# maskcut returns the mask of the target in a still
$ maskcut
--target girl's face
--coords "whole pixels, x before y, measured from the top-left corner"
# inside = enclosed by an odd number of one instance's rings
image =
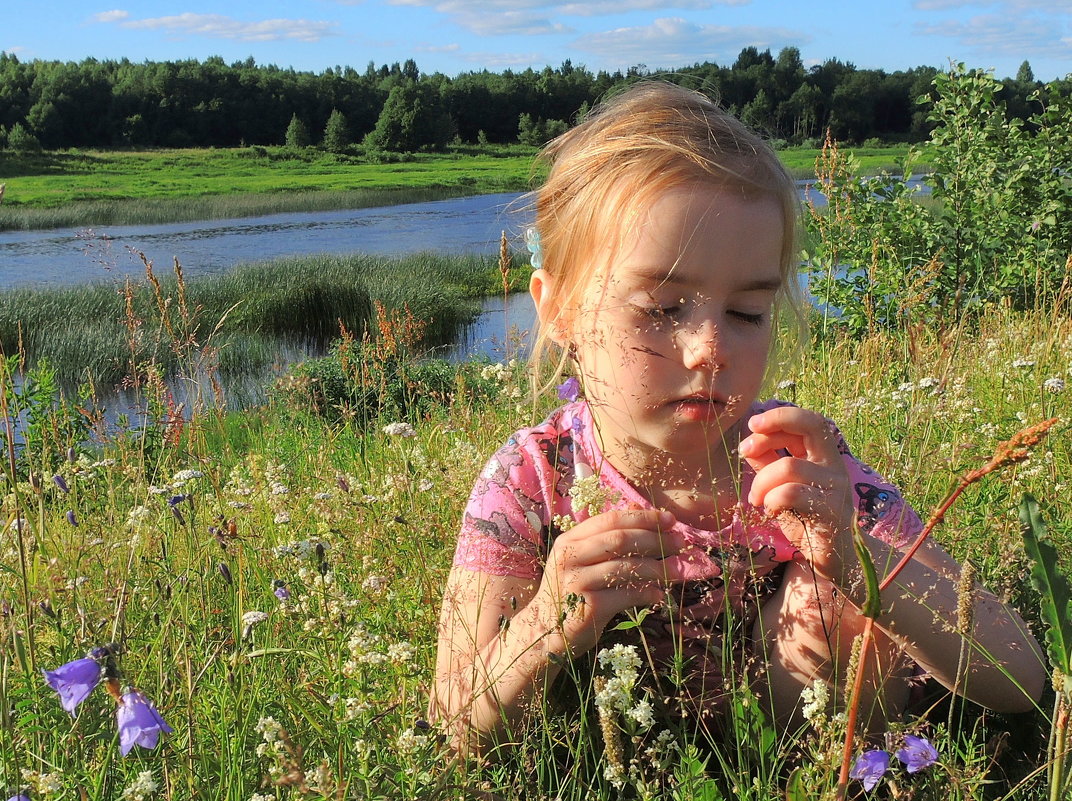
[[[690,465],[689,455],[707,463],[715,448],[726,454],[726,434],[739,422],[758,393],[764,375],[770,341],[772,306],[781,282],[780,263],[784,232],[781,207],[773,198],[749,200],[730,190],[696,184],[669,190],[636,216],[634,230],[627,232],[614,263],[595,263],[593,277],[574,313],[564,313],[588,397],[607,453],[662,452]]]

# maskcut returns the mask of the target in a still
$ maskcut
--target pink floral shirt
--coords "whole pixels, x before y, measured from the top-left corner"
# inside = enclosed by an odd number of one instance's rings
[[[539,581],[544,559],[555,537],[561,532],[554,519],[568,516],[580,522],[589,516],[586,509],[574,510],[569,490],[577,479],[595,475],[609,500],[605,508],[651,508],[652,503],[601,455],[590,410],[584,399],[559,407],[542,424],[516,432],[491,458],[478,478],[466,507],[454,559],[455,566],[490,574]],[[777,525],[743,500],[735,508],[731,522],[718,531],[708,531],[679,522],[673,527],[696,547],[684,557],[696,577],[673,590],[676,610],[657,609],[643,620],[642,633],[650,652],[669,660],[677,649],[685,650],[693,695],[704,709],[716,705],[722,694],[723,641],[732,636],[735,651],[743,651],[760,606],[777,588],[785,563],[803,558]],[[866,532],[900,549],[913,540],[922,528],[921,520],[895,487],[854,457],[838,432],[838,446],[844,457],[855,494],[860,526]],[[787,403],[773,400],[753,405],[752,415]],[[745,464],[742,495],[746,495],[752,476]]]

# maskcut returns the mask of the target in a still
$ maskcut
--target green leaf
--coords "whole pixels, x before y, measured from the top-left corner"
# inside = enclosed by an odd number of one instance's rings
[[[878,617],[881,612],[881,601],[878,577],[873,561],[864,541],[864,535],[854,522],[853,529],[853,545],[861,566],[866,587],[866,599],[860,610],[862,615],[873,619]]]
[[[791,772],[786,788],[786,801],[808,801],[809,797],[804,784],[804,774],[802,768],[798,767]]]
[[[1072,674],[1072,591],[1067,578],[1058,571],[1057,551],[1047,537],[1046,528],[1036,501],[1031,495],[1025,494],[1020,506],[1020,517],[1025,551],[1032,561],[1031,582],[1041,597],[1041,616],[1047,627],[1045,637],[1051,662],[1066,676]]]

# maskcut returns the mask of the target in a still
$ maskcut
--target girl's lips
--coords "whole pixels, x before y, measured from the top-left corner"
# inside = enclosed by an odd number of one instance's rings
[[[717,417],[725,411],[726,403],[718,398],[703,396],[691,396],[670,402],[677,417],[690,421],[706,421]]]

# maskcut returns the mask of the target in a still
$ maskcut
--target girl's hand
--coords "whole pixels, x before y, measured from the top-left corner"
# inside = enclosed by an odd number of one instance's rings
[[[591,649],[610,620],[624,609],[660,603],[670,582],[681,581],[682,568],[679,560],[666,558],[682,553],[689,545],[681,534],[669,531],[675,520],[670,512],[656,510],[612,510],[589,518],[559,536],[550,550],[536,598],[547,626],[557,630],[564,642],[548,644],[550,649],[579,655]]]
[[[747,423],[753,433],[741,441],[739,451],[756,473],[748,495],[749,503],[779,517],[779,522],[787,536],[819,573],[836,584],[842,584],[855,560],[852,539],[852,530],[855,507],[853,492],[844,459],[837,446],[837,438],[828,421],[817,413],[796,407],[787,406],[773,409],[751,417]]]

